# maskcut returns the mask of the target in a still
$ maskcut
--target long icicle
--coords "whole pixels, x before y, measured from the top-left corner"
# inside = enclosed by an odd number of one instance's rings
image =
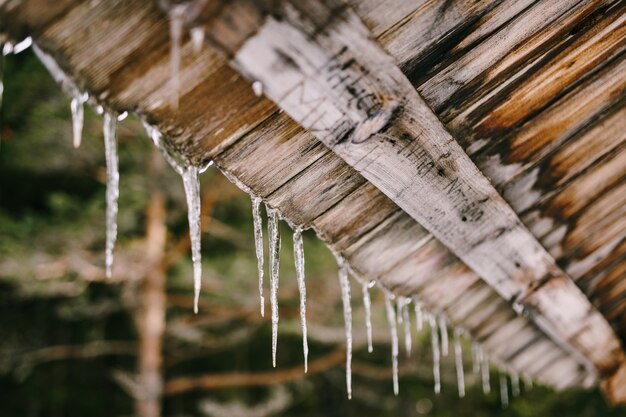
[[[184,22],[184,17],[186,10],[186,5],[180,4],[172,7],[169,12],[170,32],[170,40],[171,44],[170,53],[170,90],[171,105],[174,110],[178,110],[179,105],[180,83],[180,74],[181,48],[182,34]]]
[[[387,317],[391,336],[392,361],[393,383],[394,394],[398,395],[399,391],[398,374],[398,356],[399,352],[398,343],[397,324],[396,313],[392,303],[391,294],[385,291],[385,301]]]
[[[303,342],[304,368],[306,374],[308,371],[308,348],[307,333],[306,310],[306,296],[305,273],[305,264],[303,244],[302,233],[301,229],[296,229],[293,235],[294,255],[297,280],[300,298],[300,316],[302,332]]]
[[[491,390],[490,383],[490,376],[489,361],[487,356],[484,351],[483,352],[481,348],[481,360],[482,382],[483,392],[485,395],[489,394]]]
[[[501,369],[499,371],[500,393],[501,405],[503,409],[508,407],[509,403],[508,392],[508,386],[506,373]]]
[[[524,375],[524,377],[523,378],[525,391],[527,391],[532,390],[533,386],[533,384],[532,377],[531,379],[528,375]]]
[[[278,301],[279,268],[280,248],[279,216],[277,210],[271,208],[266,206],[268,218],[269,250],[270,276],[270,297],[271,311],[272,333],[272,361],[273,367],[276,367],[277,342],[278,336],[278,324],[279,320]]]
[[[371,313],[371,300],[369,292],[369,285],[366,281],[362,285],[362,292],[363,302],[365,313],[365,318],[367,341],[368,351],[370,354],[373,350],[372,334]]]
[[[433,359],[434,393],[439,394],[441,390],[440,371],[440,356],[439,339],[439,335],[436,317],[432,314],[428,314],[428,321],[430,326],[431,336],[431,343]]]
[[[414,309],[415,316],[416,322],[416,330],[419,332],[423,330],[423,314],[421,302],[415,297],[413,297]]]
[[[441,312],[438,317],[439,325],[441,333],[441,352],[444,357],[448,356],[449,348],[448,332],[447,327],[447,322],[445,316]]]
[[[111,278],[114,254],[114,249],[117,236],[117,223],[119,188],[119,174],[116,131],[117,123],[116,115],[106,110],[103,117],[103,133],[105,145],[105,155],[107,171],[106,206],[106,244],[105,248],[106,258],[105,262],[107,278]]]
[[[0,115],[2,114],[2,107],[4,88],[4,62],[5,60],[4,55],[1,51],[4,47],[4,43],[0,43]],[[2,121],[0,117],[0,147],[2,138],[1,136],[2,128]]]
[[[187,166],[183,171],[182,175],[188,210],[188,217],[193,269],[194,293],[194,313],[198,314],[198,308],[201,285],[202,274],[201,253],[201,207],[199,178],[198,180],[199,169],[194,166]]]
[[[352,317],[351,304],[350,285],[348,277],[348,266],[346,262],[343,258],[339,257],[337,258],[339,266],[338,276],[341,288],[344,318],[346,341],[346,379],[347,395],[350,400],[352,397],[352,377],[351,373],[352,351]]]
[[[481,356],[480,345],[476,342],[472,342],[472,367],[473,373],[478,374],[480,373],[481,365]]]
[[[511,368],[510,374],[511,384],[512,394],[515,398],[516,397],[520,395],[520,380],[518,372],[512,369]]]
[[[461,330],[455,328],[453,338],[454,336],[454,341],[455,361],[457,378],[458,394],[460,398],[465,398],[465,385],[463,363],[462,352],[461,337]]]
[[[264,254],[263,241],[262,220],[260,210],[261,198],[257,197],[252,197],[252,203],[253,221],[255,245],[255,251],[257,260],[258,278],[259,297],[260,303],[260,311],[261,317],[264,317],[265,307],[265,301],[263,293],[264,267]]]
[[[410,298],[402,297],[402,310],[401,312],[403,316],[404,332],[405,351],[407,358],[411,356],[412,346],[411,321],[410,320],[409,308],[408,304],[410,303]]]
[[[82,138],[82,133],[84,121],[84,105],[89,95],[81,93],[77,91],[74,95],[71,100],[72,127],[73,137],[73,144],[74,148],[79,148],[81,144]]]

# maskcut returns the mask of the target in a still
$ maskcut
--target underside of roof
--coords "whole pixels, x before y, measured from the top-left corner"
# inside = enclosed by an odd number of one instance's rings
[[[482,0],[354,1],[352,5],[331,1],[204,1],[200,12],[184,23],[187,29],[200,25],[206,32],[205,47],[196,53],[186,29],[181,49],[180,88],[174,99],[171,84],[171,48],[167,6],[150,0],[106,1],[0,1],[0,31],[13,40],[31,35],[40,49],[48,53],[79,87],[112,111],[134,111],[159,128],[172,146],[198,165],[211,160],[240,187],[267,202],[294,226],[313,227],[327,244],[349,262],[353,273],[366,280],[376,279],[396,294],[415,296],[480,342],[494,361],[557,388],[602,382],[611,401],[626,402],[626,369],[622,344],[626,339],[626,23],[625,3],[617,0]],[[256,80],[264,96],[258,97],[250,86]]]

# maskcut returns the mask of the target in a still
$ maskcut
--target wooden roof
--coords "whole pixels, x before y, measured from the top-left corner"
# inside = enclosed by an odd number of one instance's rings
[[[196,54],[186,34],[182,48],[180,103],[175,109],[171,102],[168,15],[154,1],[0,1],[0,30],[16,40],[30,34],[44,51],[49,52],[81,88],[115,111],[137,111],[159,127],[174,146],[197,163],[211,159],[239,186],[263,198],[293,224],[311,227],[363,277],[379,279],[396,294],[416,295],[434,311],[444,311],[452,323],[466,329],[496,361],[558,388],[602,382],[611,401],[626,401],[626,369],[622,344],[626,337],[626,111],[625,2],[614,0],[480,0],[354,1],[350,7],[331,1],[205,1],[203,12],[186,26],[203,25],[207,31],[207,46]],[[250,86],[252,80],[261,80],[266,97],[256,97]]]

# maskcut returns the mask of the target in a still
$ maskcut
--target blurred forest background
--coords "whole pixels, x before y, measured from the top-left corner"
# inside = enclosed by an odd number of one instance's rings
[[[353,285],[355,348],[353,367],[353,400],[346,400],[344,332],[336,262],[324,245],[310,232],[305,233],[309,334],[309,374],[304,376],[297,292],[290,229],[283,223],[280,286],[280,321],[277,369],[271,367],[271,320],[260,318],[250,199],[213,168],[202,175],[203,283],[199,315],[192,313],[192,276],[183,183],[156,152],[137,119],[130,117],[118,125],[121,183],[118,241],[112,280],[104,278],[105,169],[100,117],[87,107],[82,147],[72,150],[70,103],[30,50],[5,59],[5,85],[0,154],[0,416],[153,416],[159,413],[165,416],[463,416],[626,416],[625,410],[609,408],[599,390],[556,392],[538,385],[511,401],[509,408],[501,409],[497,370],[491,370],[492,392],[485,396],[472,370],[468,343],[464,348],[468,396],[458,399],[453,356],[442,358],[442,394],[434,395],[429,331],[413,332],[413,355],[409,358],[400,350],[400,395],[395,398],[392,391],[389,330],[386,323],[382,293],[372,289],[375,352],[367,354],[360,286]]]

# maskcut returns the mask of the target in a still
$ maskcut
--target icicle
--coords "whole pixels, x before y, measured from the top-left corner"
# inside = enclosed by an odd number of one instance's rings
[[[457,378],[458,394],[460,398],[464,398],[465,394],[465,387],[464,374],[462,354],[461,335],[461,329],[454,329],[454,343],[455,361]]]
[[[506,374],[504,373],[502,369],[500,369],[499,374],[500,390],[500,394],[501,404],[503,409],[508,407],[509,403],[508,392],[508,386]]]
[[[257,259],[258,279],[261,318],[264,317],[265,306],[265,302],[263,294],[264,264],[263,242],[262,221],[260,213],[260,208],[261,198],[257,197],[253,197],[252,200],[255,247],[255,251]]]
[[[194,293],[194,313],[198,314],[198,308],[201,285],[202,274],[201,253],[201,211],[200,186],[198,177],[199,169],[194,166],[189,166],[184,169],[182,174],[188,210],[188,217],[192,259],[193,269]]]
[[[368,351],[370,354],[373,350],[372,335],[371,312],[371,301],[369,291],[369,284],[364,282],[362,285],[362,290],[363,302],[365,313],[366,330],[367,338]]]
[[[473,373],[477,374],[480,373],[481,365],[481,355],[480,346],[477,342],[473,342],[472,345],[472,355]]]
[[[410,317],[408,304],[410,303],[410,299],[402,296],[402,306],[401,313],[403,317],[402,321],[404,325],[404,334],[405,348],[406,356],[409,357],[411,356],[412,344],[412,339]]]
[[[280,255],[280,245],[279,216],[277,211],[267,206],[266,207],[268,218],[269,250],[270,276],[270,296],[271,310],[272,332],[272,361],[273,367],[276,367],[276,359],[279,315],[278,306],[279,263]]]
[[[117,235],[117,222],[119,187],[119,175],[116,131],[117,121],[115,115],[108,111],[104,113],[103,124],[103,131],[105,146],[105,155],[107,171],[106,210],[106,275],[109,279],[112,275],[113,257],[113,253]]]
[[[79,148],[81,143],[82,137],[82,133],[84,121],[84,103],[88,100],[88,95],[76,91],[71,100],[71,104],[73,139],[73,144],[74,148]]]
[[[83,106],[88,98],[88,94],[81,92],[74,82],[69,77],[52,57],[44,52],[35,44],[33,44],[33,50],[41,62],[48,70],[54,79],[71,98],[71,107],[73,131],[73,143],[74,147],[79,147],[81,140],[83,127],[84,113]],[[97,105],[96,110],[98,114],[103,115],[105,110],[101,105]]]
[[[187,165],[177,161],[172,155],[164,142],[163,137],[159,131],[155,128],[143,120],[142,119],[142,123],[149,137],[150,137],[154,144],[161,153],[170,166],[181,176],[183,176],[183,172]]]
[[[305,265],[303,243],[301,229],[295,229],[293,238],[295,266],[299,292],[300,296],[300,315],[303,339],[304,368],[305,372],[308,372],[308,347],[307,334],[306,311],[306,297],[305,274]]]
[[[532,389],[533,387],[533,382],[531,378],[526,375],[523,378],[525,390],[528,391]]]
[[[416,329],[418,332],[422,331],[423,327],[423,313],[421,303],[418,299],[414,297],[413,299],[414,305],[414,309],[416,321]]]
[[[203,172],[214,163],[212,161],[201,167],[194,166],[187,162],[182,160],[181,156],[174,156],[165,142],[160,132],[154,127],[149,125],[146,121],[141,120],[147,133],[170,166],[182,177],[185,192],[188,211],[188,219],[191,245],[191,249],[193,269],[194,293],[194,313],[198,313],[198,308],[201,285],[202,274],[201,253],[201,209],[200,186],[198,175]]]
[[[441,313],[438,318],[439,320],[439,325],[441,333],[441,352],[444,357],[448,355],[449,348],[448,343],[449,345],[448,337],[447,324],[445,316]]]
[[[490,376],[489,363],[487,355],[481,349],[481,358],[482,366],[481,364],[482,376],[482,380],[483,390],[484,394],[489,394],[491,390],[490,383]]]
[[[7,42],[2,45],[2,55],[5,56],[6,56],[13,53],[14,47],[12,43],[11,42]]]
[[[3,79],[4,73],[4,55],[1,55],[0,58],[0,116],[2,113],[2,103],[4,87],[4,77]],[[1,142],[2,120],[0,118],[0,144],[2,143]],[[4,44],[0,43],[0,49],[4,49]]]
[[[390,330],[392,346],[392,362],[393,380],[393,384],[394,394],[398,395],[399,391],[398,376],[398,356],[399,352],[398,343],[398,337],[396,323],[396,313],[393,306],[391,296],[389,293],[385,292],[385,301],[388,323]]]
[[[512,394],[515,398],[516,397],[520,395],[520,384],[519,375],[515,370],[511,370],[510,373],[511,384]]]
[[[440,354],[438,328],[436,319],[433,314],[429,314],[428,319],[430,327],[431,335],[431,342],[433,358],[434,391],[437,394],[439,394],[441,390],[440,371]]]
[[[402,325],[404,316],[403,316],[402,312],[404,304],[403,303],[403,297],[399,296],[397,297],[396,298],[396,311],[397,323]]]
[[[199,53],[202,49],[204,43],[205,35],[205,30],[203,26],[198,26],[190,29],[191,38],[193,49],[195,53]]]
[[[350,285],[348,277],[348,266],[346,262],[343,258],[338,257],[337,259],[339,266],[338,276],[341,288],[344,317],[346,340],[346,382],[348,398],[352,399],[352,377],[351,372],[352,350],[352,319],[351,304]]]
[[[263,94],[263,84],[259,81],[254,81],[252,85],[252,88],[254,93],[257,97],[261,97]]]
[[[12,51],[13,54],[18,54],[31,47],[33,43],[33,39],[29,36],[24,39],[13,46]]]
[[[171,105],[176,111],[179,105],[180,83],[180,69],[182,32],[184,21],[184,17],[186,10],[186,5],[180,4],[172,7],[169,12],[170,32],[171,47],[170,52],[170,83]]]

